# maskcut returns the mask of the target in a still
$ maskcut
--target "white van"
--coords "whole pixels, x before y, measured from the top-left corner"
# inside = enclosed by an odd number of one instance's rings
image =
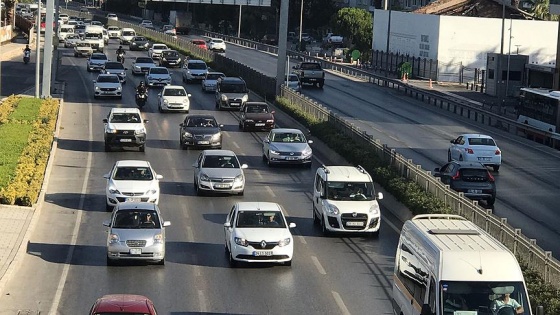
[[[371,176],[360,166],[323,166],[317,168],[313,191],[313,218],[315,223],[321,225],[323,234],[328,234],[332,232],[356,232],[377,235],[380,227],[380,211],[378,201],[384,197],[382,193],[376,194]]]
[[[134,29],[130,28],[123,28],[121,31],[120,39],[120,43],[121,45],[125,44],[129,44],[132,39],[132,38],[136,36],[136,33]]]
[[[458,215],[430,214],[416,216],[404,223],[401,232],[396,255],[393,279],[393,301],[394,315],[479,315],[532,314],[526,287],[521,269],[514,255],[502,244],[473,223]],[[506,294],[517,302],[513,309],[500,301]]]
[[[74,25],[70,25],[64,24],[59,26],[57,35],[59,39],[60,42],[64,42],[68,34],[74,34]]]
[[[84,33],[84,40],[90,43],[93,49],[98,51],[99,52],[103,52],[105,45],[105,41],[103,36],[103,32],[104,28],[102,26],[92,25],[86,25]]]

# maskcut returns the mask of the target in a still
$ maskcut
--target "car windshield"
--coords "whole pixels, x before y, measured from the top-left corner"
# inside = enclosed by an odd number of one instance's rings
[[[169,74],[169,71],[165,68],[151,68],[150,70],[150,74]]]
[[[235,156],[223,156],[213,155],[209,155],[207,156],[206,156],[202,164],[203,169],[204,168],[238,168],[240,167],[238,162]]]
[[[162,53],[163,57],[179,57],[178,52],[174,51],[165,51]]]
[[[269,112],[268,107],[267,105],[247,105],[245,111],[248,113],[267,113]]]
[[[136,63],[154,63],[152,59],[147,57],[140,57],[136,58]]]
[[[168,48],[167,46],[163,45],[154,45],[153,48],[153,50],[167,50]]]
[[[333,200],[351,201],[355,201],[374,200],[374,191],[373,184],[368,182],[332,182],[328,181],[326,185],[326,195],[328,199]]]
[[[319,64],[315,63],[303,63],[300,65],[300,69],[305,70],[321,70],[321,66]]]
[[[217,126],[216,120],[212,118],[200,117],[195,117],[188,119],[185,126],[190,127],[208,127],[212,128]]]
[[[215,43],[219,43],[217,44],[223,43],[223,40],[219,39],[213,39],[212,42]]]
[[[191,69],[199,70],[203,70],[207,69],[207,65],[205,63],[197,62],[189,62],[188,64],[188,68]]]
[[[468,139],[469,145],[493,146],[497,146],[496,145],[493,139],[489,138],[470,138]]]
[[[236,226],[238,228],[286,228],[285,220],[283,218],[283,214],[279,211],[239,211],[237,215]]]
[[[288,81],[291,82],[297,82],[299,81],[297,75],[289,75],[288,77]]]
[[[78,39],[79,37],[78,35],[74,34],[69,34],[66,38],[66,40],[73,39]]]
[[[110,26],[109,25],[108,30],[114,31],[115,30],[119,30],[119,27],[115,26]]]
[[[116,212],[112,226],[112,228],[123,229],[161,229],[160,219],[156,211],[152,210],[145,209],[137,209],[131,210],[125,209],[127,210],[121,210]],[[101,313],[104,315],[109,313]]]
[[[305,137],[302,133],[286,132],[277,132],[272,134],[271,142],[295,143],[305,143],[306,141]]]
[[[154,178],[152,173],[149,167],[139,166],[123,166],[117,168],[113,176],[113,180],[125,180],[130,181],[134,180],[145,181],[150,181]]]
[[[137,123],[141,122],[140,115],[137,113],[117,113],[113,114],[110,120],[111,123]]]
[[[76,46],[81,47],[89,47],[91,46],[90,43],[86,42],[78,42],[76,45]]]
[[[229,83],[231,84],[222,84],[220,88],[220,91],[224,93],[244,93],[246,92],[246,88],[245,84],[233,84]]]
[[[118,70],[124,70],[124,65],[119,62],[108,62],[106,63],[105,64],[105,69]]]
[[[131,31],[123,31],[122,34],[124,36],[134,36],[135,34],[135,32]]]
[[[216,80],[220,78],[225,76],[224,74],[218,73],[209,73],[208,75],[207,73],[206,80]]]
[[[164,96],[185,96],[187,95],[185,90],[181,88],[167,88],[169,89],[165,89],[163,93]]]
[[[137,41],[147,41],[147,39],[143,37],[136,37],[132,40]]]
[[[107,75],[105,76],[100,76],[97,78],[97,82],[100,83],[118,83],[120,82],[118,76],[114,75]]]
[[[100,60],[107,60],[107,56],[105,55],[99,55],[95,54],[91,56],[91,59]]]

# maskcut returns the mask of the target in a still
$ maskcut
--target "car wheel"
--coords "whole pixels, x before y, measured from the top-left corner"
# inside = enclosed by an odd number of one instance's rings
[[[113,266],[115,265],[115,261],[113,260],[108,257],[106,257],[106,265],[109,266]]]
[[[161,113],[163,113],[163,108],[162,108],[160,103],[158,103],[158,111]]]
[[[165,265],[165,258],[157,262],[157,265]]]
[[[493,206],[495,202],[495,197],[493,197],[491,198],[486,201],[488,206]]]
[[[86,66],[87,72],[92,72],[90,68],[88,66],[87,68]]]
[[[493,165],[493,168],[494,172],[498,172],[500,168],[500,165]]]
[[[141,145],[139,148],[139,152],[145,152],[145,145]]]
[[[319,88],[323,89],[324,84],[325,83],[322,82],[318,83]]]
[[[451,162],[452,161],[451,152],[452,151],[448,150],[448,162]]]
[[[230,251],[229,256],[229,263],[230,267],[234,268],[238,266],[238,265],[237,261],[233,259],[232,253]]]
[[[265,154],[263,152],[262,157],[263,162],[266,162],[267,160],[267,158]]]
[[[326,227],[326,221],[325,223],[326,219],[323,217],[322,216],[321,223],[322,232],[324,236],[328,236],[330,233],[328,229]]]
[[[287,261],[283,263],[285,267],[286,266],[291,267],[292,265],[292,260],[288,260],[290,261]]]
[[[109,146],[106,142],[104,146],[104,151],[106,152],[110,152],[111,150],[110,144]]]
[[[106,203],[106,212],[112,212],[113,210],[113,206],[109,204]]]
[[[270,167],[272,166],[272,163],[269,157],[267,157],[266,160],[267,165]],[[270,151],[269,154],[270,156]]]
[[[239,196],[243,196],[244,194],[244,190],[238,193]]]

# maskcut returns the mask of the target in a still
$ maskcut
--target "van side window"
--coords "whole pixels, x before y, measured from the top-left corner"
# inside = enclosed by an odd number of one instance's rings
[[[429,290],[428,303],[430,307],[431,312],[435,315],[436,293],[435,287],[436,289],[435,283],[435,279],[432,277],[430,277],[430,283]]]
[[[397,261],[398,267],[397,276],[410,294],[419,305],[423,305],[426,293],[428,280],[427,275],[426,268],[412,250],[404,243],[401,244],[400,256]]]
[[[322,191],[321,190],[321,176],[318,174],[316,174],[315,185],[315,190],[318,192]]]

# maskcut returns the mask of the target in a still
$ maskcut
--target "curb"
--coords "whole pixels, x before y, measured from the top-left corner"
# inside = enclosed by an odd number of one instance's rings
[[[7,283],[16,275],[18,270],[21,265],[27,251],[27,245],[35,228],[38,223],[42,210],[44,199],[53,165],[54,164],[55,154],[58,144],[58,139],[60,131],[62,115],[62,111],[64,104],[64,100],[61,96],[58,116],[54,133],[53,142],[45,171],[43,184],[39,194],[37,203],[32,207],[34,209],[31,220],[27,226],[28,227],[21,230],[20,237],[23,236],[16,252],[11,262],[8,262],[9,265],[4,274],[0,276],[0,294],[2,294]],[[64,93],[65,85],[63,84],[61,88],[62,92],[61,94],[63,97]]]

